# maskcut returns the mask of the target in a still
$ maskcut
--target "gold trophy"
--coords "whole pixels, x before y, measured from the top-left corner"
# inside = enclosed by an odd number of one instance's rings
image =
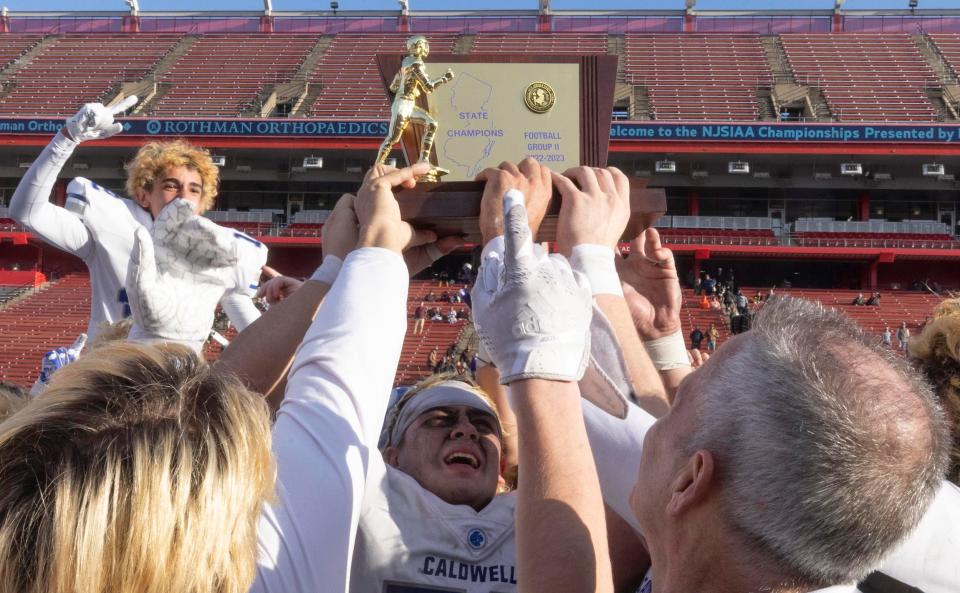
[[[400,142],[407,166],[421,161],[431,164],[431,172],[419,178],[416,187],[394,192],[403,218],[418,229],[430,229],[440,236],[459,235],[469,242],[480,242],[479,216],[484,182],[474,180],[477,173],[502,161],[517,162],[529,156],[559,171],[578,165],[604,167],[607,159],[618,58],[606,55],[468,54],[432,53],[430,67],[448,69],[442,77],[430,80],[424,60],[431,53],[427,39],[419,34],[406,40],[406,53],[380,54],[377,59],[381,82],[391,104],[389,130],[379,149],[376,163],[384,164],[394,145]],[[664,190],[646,188],[646,179],[634,179],[631,184],[631,221],[626,234],[630,239],[667,210]],[[538,233],[538,240],[554,240],[560,201],[556,191]]]
[[[424,36],[418,35],[406,40],[407,54],[403,59],[400,69],[394,77],[389,87],[390,92],[395,94],[391,108],[391,117],[388,133],[379,150],[376,163],[383,164],[396,143],[400,141],[405,130],[413,121],[423,126],[418,162],[430,162],[430,155],[438,127],[438,122],[429,112],[416,104],[417,100],[420,96],[432,93],[436,87],[451,81],[454,77],[453,71],[449,69],[439,78],[432,80],[428,77],[424,60],[429,54],[429,43]],[[431,171],[417,179],[421,181],[435,182],[449,171],[431,163]]]

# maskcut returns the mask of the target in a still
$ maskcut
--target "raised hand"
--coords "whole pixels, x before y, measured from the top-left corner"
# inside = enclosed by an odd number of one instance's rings
[[[672,251],[662,246],[658,232],[653,228],[648,228],[630,243],[630,255],[617,261],[617,268],[621,278],[625,297],[638,332],[644,341],[665,337],[680,330],[680,311],[682,303],[682,295]]]
[[[136,104],[139,98],[132,95],[115,105],[108,108],[99,103],[87,103],[73,116],[66,120],[65,127],[70,138],[77,142],[102,139],[108,138],[122,131],[122,125],[114,121],[114,117]]]
[[[228,277],[233,273],[233,267],[201,270],[169,256],[160,257],[160,253],[167,250],[158,245],[155,253],[154,241],[144,227],[136,229],[133,251],[127,275],[126,285],[135,324],[131,331],[131,341],[174,341],[187,344],[199,352],[213,324],[215,309],[224,292]]]
[[[571,269],[566,259],[561,256],[535,255],[527,212],[522,194],[512,189],[504,198],[506,232],[503,259],[496,253],[489,254],[482,264],[472,295],[475,324],[482,343],[501,373],[501,383],[534,378],[563,381],[576,381],[583,375],[589,352],[589,328],[591,317],[591,292],[585,277]]]
[[[256,294],[256,299],[265,299],[268,304],[272,306],[284,300],[302,286],[303,282],[294,278],[282,275],[278,275],[271,278],[262,284],[259,288]]]
[[[428,163],[418,163],[409,167],[398,169],[382,164],[374,165],[366,176],[364,182],[353,201],[353,206],[359,226],[357,247],[383,247],[399,253],[408,248],[436,240],[436,235],[429,231],[417,231],[401,219],[399,206],[393,193],[393,188],[399,186],[407,188],[415,187],[417,176],[426,174],[432,166]]]
[[[525,196],[530,233],[535,237],[545,214],[552,194],[551,175],[549,168],[541,165],[535,160],[528,157],[516,165],[509,162],[503,162],[496,168],[488,168],[480,172],[474,179],[485,182],[484,190],[481,201],[480,228],[484,245],[497,236],[504,234],[503,197],[509,189],[516,189]]]
[[[577,167],[566,171],[563,175],[552,173],[553,182],[560,192],[562,199],[557,228],[557,241],[560,252],[569,258],[575,245],[586,244],[600,245],[615,249],[628,221],[630,213],[629,200],[629,181],[621,171],[613,167],[606,169],[586,167]]]

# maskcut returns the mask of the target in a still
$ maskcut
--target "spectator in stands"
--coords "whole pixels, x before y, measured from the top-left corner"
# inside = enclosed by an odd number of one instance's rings
[[[906,352],[908,345],[910,337],[910,331],[905,320],[898,329],[897,332],[898,345],[900,350]]]
[[[944,300],[937,306],[932,321],[925,326],[919,336],[909,344],[909,351],[932,384],[947,414],[948,420],[953,428],[953,440],[951,466],[946,477],[956,484],[960,485],[960,298]]]
[[[715,350],[719,339],[719,331],[715,324],[711,323],[706,335],[707,339],[707,349],[710,353]]]
[[[434,314],[430,315],[430,320],[435,322],[444,320],[444,318],[440,309],[441,308],[435,308],[431,310]]]
[[[747,297],[743,294],[742,290],[738,290],[735,299],[736,305],[741,315],[747,315],[749,312],[749,301]]]
[[[449,281],[450,277],[449,272],[446,268],[442,268],[438,273],[438,287],[443,288],[441,287],[449,286]]]
[[[703,289],[704,293],[708,296],[714,295],[716,291],[717,283],[709,274],[705,274],[702,284]]]
[[[743,329],[743,320],[744,316],[740,313],[738,308],[730,308],[729,319],[729,325],[730,333],[734,335],[742,333]]]
[[[457,317],[457,313],[456,309],[451,307],[447,314],[447,322],[452,325],[457,323],[458,319]]]
[[[92,296],[90,321],[86,332],[93,340],[102,322],[112,323],[130,314],[127,290],[127,275],[137,228],[152,228],[167,256],[159,261],[169,270],[183,264],[198,265],[199,259],[219,258],[224,270],[208,277],[205,285],[194,284],[195,325],[206,324],[187,339],[198,350],[212,326],[215,303],[206,311],[206,298],[213,293],[241,331],[260,315],[252,301],[268,251],[262,243],[233,230],[225,230],[200,215],[212,206],[216,197],[219,173],[208,152],[180,140],[143,145],[128,167],[127,191],[132,199],[122,198],[88,180],[79,177],[68,184],[66,209],[48,202],[56,178],[80,142],[111,137],[123,129],[112,117],[137,101],[135,97],[111,108],[89,103],[68,120],[23,176],[11,200],[9,215],[47,242],[82,259],[90,271]],[[171,336],[152,336],[148,329],[137,323],[130,334],[140,339],[167,338]],[[197,234],[188,237],[188,227]]]
[[[428,368],[430,369],[431,373],[435,373],[439,372],[442,359],[439,352],[438,348],[434,346],[429,353],[427,359]]]
[[[858,293],[858,295],[852,300],[851,305],[856,306],[861,306],[865,304],[865,301],[863,293]]]
[[[726,286],[721,284],[722,285],[718,285],[718,293],[721,297],[722,301],[726,307],[737,307],[737,302],[736,295],[730,290],[728,290]]]
[[[867,306],[880,306],[881,296],[879,292],[874,292],[871,296],[866,303]]]
[[[882,344],[886,347],[891,347],[892,343],[892,334],[891,330],[889,326],[885,326],[885,328],[882,334]]]
[[[472,264],[466,261],[461,267],[460,272],[460,276],[459,281],[465,284],[470,284],[473,280],[472,274],[473,270]]]
[[[693,284],[694,294],[699,297],[703,288],[703,281],[698,274],[694,280]]]
[[[759,306],[763,301],[763,296],[761,291],[757,290],[752,300],[752,301],[755,306]]]
[[[432,290],[427,293],[428,294],[424,297],[424,301],[429,302],[433,302],[437,300],[435,293]]]
[[[458,291],[460,302],[466,303],[469,307],[471,302],[470,297],[469,287],[465,285]]]
[[[699,350],[701,346],[702,341],[704,337],[703,333],[697,325],[691,332],[689,336],[691,345],[690,348],[695,350]]]
[[[425,303],[421,301],[414,311],[413,318],[414,320],[413,335],[418,335],[423,334],[426,316]]]

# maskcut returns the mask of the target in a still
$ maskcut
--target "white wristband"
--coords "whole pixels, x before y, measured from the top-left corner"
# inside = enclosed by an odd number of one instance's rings
[[[587,276],[591,287],[592,295],[607,294],[623,296],[623,289],[615,265],[615,254],[612,248],[597,244],[580,244],[573,247],[570,261],[571,267]]]
[[[670,370],[690,366],[690,361],[682,331],[678,331],[673,334],[657,339],[646,341],[643,344],[655,367],[659,371]]]
[[[344,262],[338,257],[334,255],[328,255],[323,258],[322,264],[318,267],[310,278],[312,280],[322,282],[332,286]]]

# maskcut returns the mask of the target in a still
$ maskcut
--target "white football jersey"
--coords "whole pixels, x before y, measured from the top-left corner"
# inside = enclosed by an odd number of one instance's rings
[[[67,188],[66,209],[78,217],[83,223],[91,237],[91,247],[83,259],[89,269],[91,285],[91,310],[87,333],[92,339],[97,333],[102,323],[115,323],[131,314],[125,286],[126,276],[136,228],[140,226],[150,227],[153,223],[150,214],[131,200],[123,198],[87,179],[79,177],[70,182]]]
[[[498,495],[479,513],[468,505],[451,505],[425,489],[410,476],[375,459],[371,461],[371,476],[361,512],[352,566],[351,592],[410,593],[495,593],[517,592],[516,553],[514,524],[516,497],[514,493]]]

